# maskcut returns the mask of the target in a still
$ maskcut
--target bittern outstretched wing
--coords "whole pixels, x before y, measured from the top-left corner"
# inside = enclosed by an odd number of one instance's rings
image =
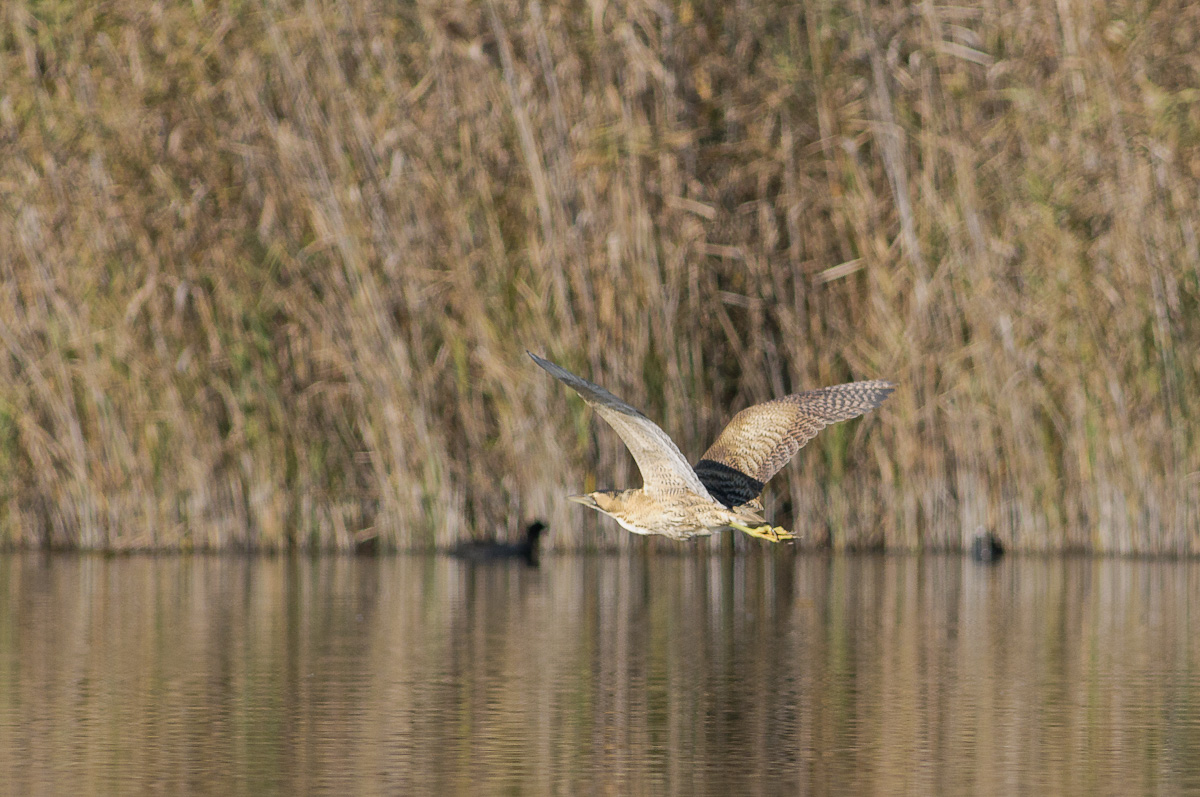
[[[843,384],[789,395],[744,409],[733,418],[695,466],[695,470],[713,497],[728,507],[744,504],[758,497],[766,483],[811,439],[824,427],[835,422],[851,419],[879,406],[895,390],[892,383],[877,380]]]
[[[611,425],[631,452],[642,475],[644,491],[651,494],[687,489],[705,498],[712,498],[703,483],[671,438],[657,425],[637,410],[605,389],[580,377],[549,361],[527,352],[538,365],[575,391]]]

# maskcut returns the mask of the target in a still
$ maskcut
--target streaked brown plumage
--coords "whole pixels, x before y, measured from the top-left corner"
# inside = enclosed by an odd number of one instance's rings
[[[643,476],[643,488],[618,491],[599,491],[569,498],[613,517],[623,527],[638,534],[656,534],[682,540],[735,528],[753,536],[776,541],[795,538],[788,531],[765,522],[759,497],[765,484],[809,440],[828,424],[854,418],[880,405],[896,387],[887,381],[855,382],[794,394],[747,408],[736,415],[693,468],[666,433],[644,415],[608,391],[530,352],[534,362],[582,396],[617,432],[631,452]]]

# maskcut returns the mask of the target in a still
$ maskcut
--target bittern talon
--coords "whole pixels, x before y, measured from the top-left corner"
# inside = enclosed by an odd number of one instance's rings
[[[739,524],[731,523],[730,527],[743,532],[751,536],[766,540],[773,542],[790,541],[797,539],[795,535],[782,527],[774,527],[768,524],[752,527]]]
[[[767,481],[778,472],[808,440],[830,423],[851,419],[879,406],[896,389],[893,383],[878,380],[849,383],[790,395],[752,406],[737,413],[693,468],[666,433],[637,410],[605,389],[529,352],[538,365],[579,394],[616,431],[631,452],[644,480],[642,488],[598,491],[570,498],[610,516],[630,532],[685,540],[731,528],[771,542],[796,539],[793,533],[765,522],[759,497]]]

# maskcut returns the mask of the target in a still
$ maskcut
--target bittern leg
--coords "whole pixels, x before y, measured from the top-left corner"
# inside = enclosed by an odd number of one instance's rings
[[[751,536],[769,541],[776,542],[796,539],[795,535],[781,527],[773,527],[769,524],[765,524],[757,527],[752,527],[736,523],[731,523],[730,526]]]

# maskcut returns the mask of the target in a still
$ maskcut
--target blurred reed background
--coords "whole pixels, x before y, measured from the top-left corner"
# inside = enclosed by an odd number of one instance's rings
[[[639,405],[696,458],[737,408],[794,390],[862,378],[891,378],[902,387],[878,413],[825,431],[768,488],[768,511],[818,546],[954,549],[983,525],[1017,549],[1200,553],[1200,242],[1200,7],[1181,1],[1097,4],[1072,0],[928,4],[541,2],[73,3],[8,0],[0,19],[0,542],[90,548],[349,548],[366,536],[400,548],[443,545],[470,534],[514,533],[533,515],[551,520],[547,547],[637,545],[633,536],[561,499],[593,486],[635,486],[638,473],[619,441],[579,400],[527,361],[525,348],[543,353]]]

